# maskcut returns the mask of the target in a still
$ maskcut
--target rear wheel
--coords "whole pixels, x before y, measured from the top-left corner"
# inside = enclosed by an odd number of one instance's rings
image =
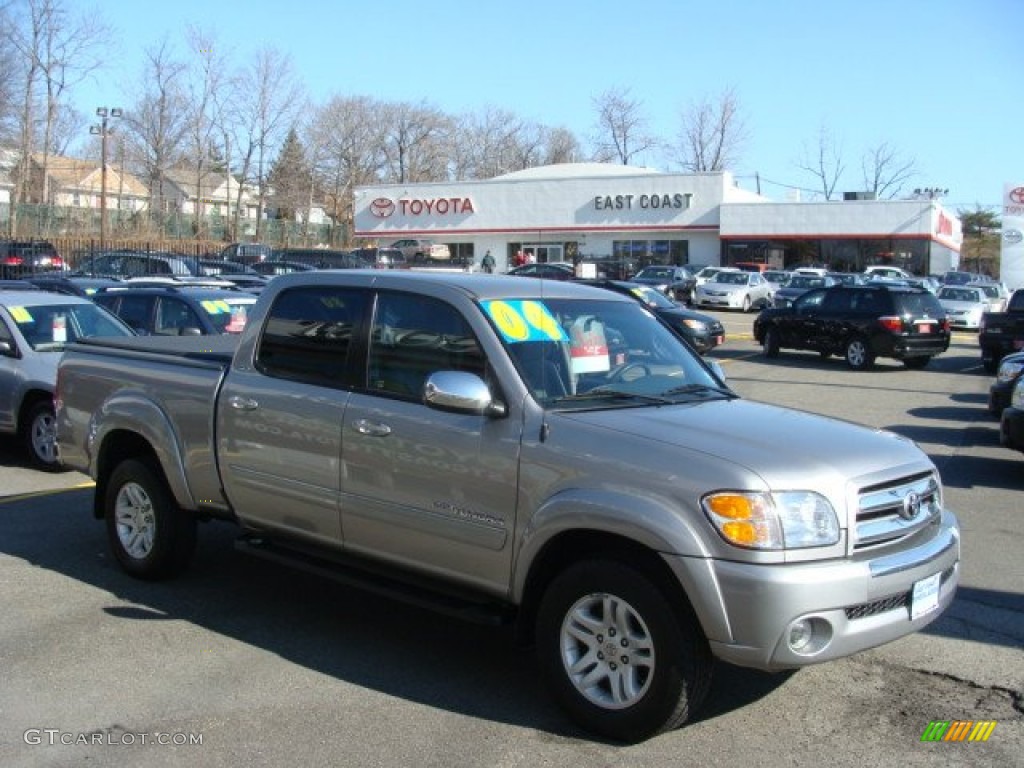
[[[871,368],[874,363],[875,356],[866,338],[859,336],[855,336],[848,340],[845,349],[845,358],[848,366],[854,370],[865,370]]]
[[[538,653],[553,694],[572,719],[585,729],[612,739],[635,742],[682,725],[701,704],[710,686],[712,660],[706,640],[688,606],[674,605],[646,574],[632,566],[612,560],[590,560],[571,565],[553,580],[542,600],[537,621]]]
[[[104,499],[104,510],[109,541],[115,557],[126,572],[141,579],[157,580],[177,575],[186,567],[195,550],[197,524],[194,515],[178,508],[160,472],[149,462],[131,459],[120,463],[111,474]]]

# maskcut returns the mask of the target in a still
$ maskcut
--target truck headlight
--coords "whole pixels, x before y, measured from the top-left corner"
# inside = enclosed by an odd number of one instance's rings
[[[1024,363],[1017,361],[1005,361],[1000,364],[997,374],[997,380],[1006,383],[1016,378],[1024,365]]]
[[[700,332],[705,330],[706,326],[704,322],[694,319],[684,319],[683,322],[684,325],[692,330]]]
[[[807,491],[777,493],[717,492],[703,498],[702,505],[711,522],[726,541],[737,546],[754,549],[777,550],[825,546],[837,543],[839,539],[839,525],[837,516],[829,501],[819,494]]]

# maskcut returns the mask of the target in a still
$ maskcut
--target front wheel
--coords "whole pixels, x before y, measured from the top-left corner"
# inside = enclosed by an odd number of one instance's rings
[[[56,436],[56,421],[54,408],[52,402],[48,400],[41,400],[33,405],[24,418],[22,440],[30,461],[38,469],[53,472],[60,468],[58,460]]]
[[[160,473],[148,462],[131,459],[124,461],[115,468],[107,485],[104,501],[104,510],[109,542],[116,558],[124,570],[135,577],[147,580],[158,580],[177,575],[186,567],[195,550],[197,521],[193,514],[178,508]]]
[[[771,358],[778,357],[781,348],[779,331],[772,327],[765,329],[763,340],[763,352],[766,357]]]
[[[553,580],[541,602],[537,624],[538,654],[553,694],[572,719],[587,730],[618,741],[635,742],[682,725],[700,706],[710,686],[712,659],[706,640],[688,606],[672,605],[661,590],[640,570],[613,560],[591,560],[571,565]]]

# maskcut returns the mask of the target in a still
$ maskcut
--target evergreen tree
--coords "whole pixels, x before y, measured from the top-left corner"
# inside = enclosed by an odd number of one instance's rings
[[[303,219],[307,215],[311,197],[312,171],[306,151],[294,127],[289,132],[278,156],[272,165],[269,175],[270,198],[276,211],[275,218],[293,221],[298,220],[300,213]]]

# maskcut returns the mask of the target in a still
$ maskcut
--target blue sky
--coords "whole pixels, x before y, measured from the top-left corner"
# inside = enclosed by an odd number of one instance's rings
[[[835,138],[847,169],[837,190],[862,189],[861,157],[867,149],[886,141],[920,171],[908,186],[949,188],[946,205],[952,208],[998,207],[1004,182],[1024,182],[1024,58],[1024,0],[816,0],[633,0],[519,0],[515,3],[459,0],[308,0],[292,3],[263,0],[176,0],[164,3],[110,0],[97,7],[115,37],[105,69],[75,89],[75,106],[91,114],[97,105],[127,105],[132,99],[124,84],[138,81],[143,51],[167,36],[184,55],[186,26],[202,28],[239,64],[252,60],[257,49],[270,45],[289,55],[314,104],[336,95],[367,95],[378,99],[430,104],[452,115],[495,107],[550,126],[569,128],[584,140],[594,133],[594,97],[610,89],[625,89],[640,102],[651,131],[665,139],[677,136],[682,112],[695,100],[734,89],[750,136],[733,171],[750,190],[758,173],[764,195],[784,200],[789,187],[816,188],[815,179],[798,167],[824,126]],[[69,6],[85,11],[96,6],[68,0]],[[661,158],[648,157],[644,164],[662,166]]]

